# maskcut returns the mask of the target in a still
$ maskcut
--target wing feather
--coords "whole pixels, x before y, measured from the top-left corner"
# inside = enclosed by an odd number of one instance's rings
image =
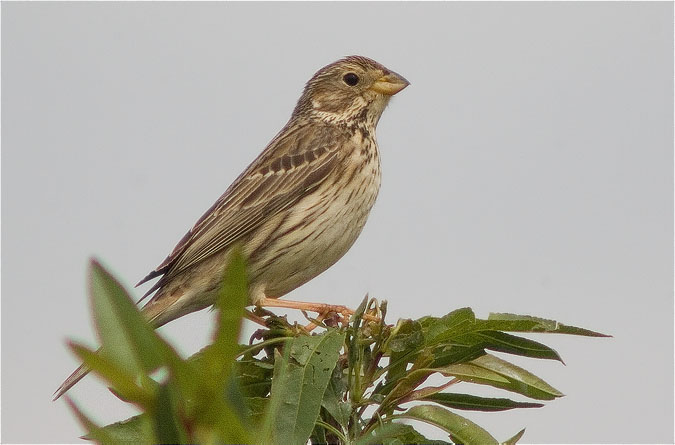
[[[240,238],[253,231],[271,216],[291,206],[319,185],[333,169],[340,156],[339,148],[346,140],[332,128],[314,128],[310,133],[303,124],[292,126],[290,122],[286,130],[279,133],[262,154],[246,169],[182,239],[167,258],[153,271],[137,284],[139,285],[158,276],[165,275],[145,294],[144,298],[173,277],[208,257],[221,251]]]

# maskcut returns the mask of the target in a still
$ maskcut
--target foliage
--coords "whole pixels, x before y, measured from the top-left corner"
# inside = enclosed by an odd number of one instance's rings
[[[228,443],[301,444],[310,443],[379,444],[447,443],[480,444],[499,443],[488,432],[456,411],[497,411],[544,406],[538,402],[562,397],[562,393],[531,373],[490,353],[494,351],[539,359],[562,360],[556,351],[540,343],[505,332],[535,332],[604,337],[599,333],[538,318],[508,314],[492,314],[485,320],[476,318],[471,308],[458,309],[442,317],[425,317],[418,320],[402,319],[394,325],[385,324],[386,302],[365,299],[345,327],[321,325],[319,334],[262,311],[267,327],[256,332],[249,345],[237,344],[248,293],[244,260],[238,253],[226,269],[224,286],[216,306],[219,316],[212,343],[189,359],[184,359],[148,325],[125,289],[96,261],[92,261],[88,277],[95,324],[103,348],[97,353],[71,341],[70,349],[124,401],[137,406],[143,413],[125,421],[102,427],[95,425],[70,399],[66,399],[88,433],[86,438],[103,443]],[[526,398],[530,401],[483,397],[445,390],[460,382],[488,385]],[[413,427],[417,421],[430,424],[446,432],[449,442],[428,440]],[[446,383],[437,387],[424,384],[433,373],[446,377]],[[516,443],[524,433],[523,429],[503,443]],[[379,315],[379,321],[371,321],[373,313]]]

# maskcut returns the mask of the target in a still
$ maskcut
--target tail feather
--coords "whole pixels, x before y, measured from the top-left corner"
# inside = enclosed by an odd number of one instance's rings
[[[84,365],[80,365],[61,385],[54,394],[53,401],[58,399],[84,377],[88,374],[90,370]]]

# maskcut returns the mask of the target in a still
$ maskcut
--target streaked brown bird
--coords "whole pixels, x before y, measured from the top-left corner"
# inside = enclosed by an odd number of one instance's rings
[[[233,244],[239,243],[248,259],[251,305],[295,308],[320,312],[345,309],[341,306],[276,300],[326,270],[343,256],[359,236],[377,196],[380,185],[380,161],[375,135],[376,126],[391,97],[410,84],[406,79],[369,58],[350,55],[322,68],[308,81],[288,123],[181,240],[167,258],[137,285],[161,277],[142,298],[156,292],[142,310],[155,327],[214,304],[222,281],[222,273]],[[55,400],[85,376],[89,370],[81,366],[56,391]]]

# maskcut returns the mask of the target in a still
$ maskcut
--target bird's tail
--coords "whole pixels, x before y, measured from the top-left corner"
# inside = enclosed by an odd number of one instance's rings
[[[90,370],[83,364],[78,367],[61,385],[54,394],[53,401],[57,400],[59,398],[72,387],[88,374]]]
[[[185,311],[176,310],[172,310],[174,305],[178,300],[178,298],[159,298],[150,300],[141,310],[155,329],[185,314]],[[87,375],[91,371],[84,365],[80,365],[61,385],[55,392],[53,398],[54,402]],[[100,353],[100,348],[97,352]]]

